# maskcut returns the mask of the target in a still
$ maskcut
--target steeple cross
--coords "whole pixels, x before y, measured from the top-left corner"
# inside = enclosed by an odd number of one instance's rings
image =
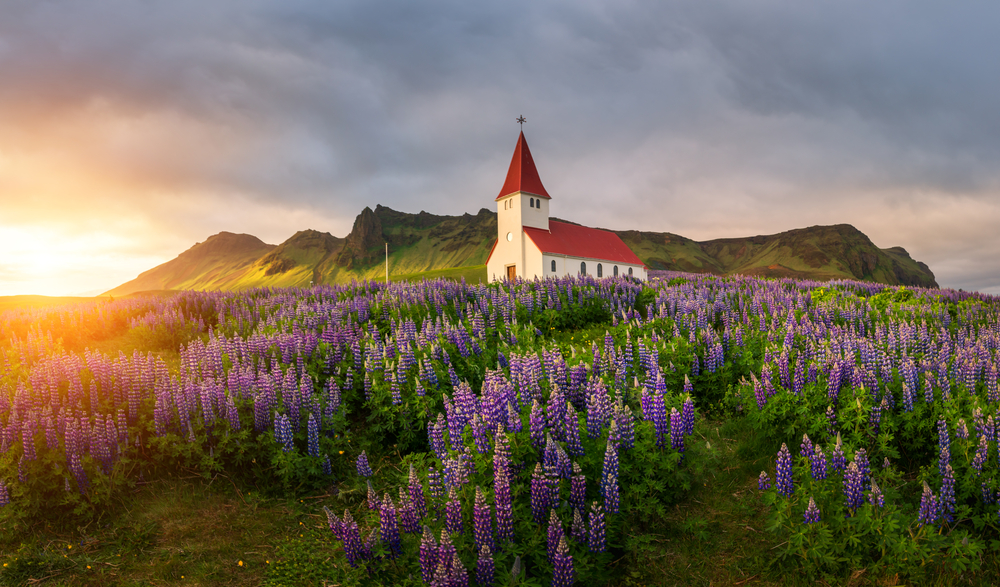
[[[523,130],[523,125],[526,121],[526,120],[523,116],[519,116],[516,120],[521,126],[522,132]]]

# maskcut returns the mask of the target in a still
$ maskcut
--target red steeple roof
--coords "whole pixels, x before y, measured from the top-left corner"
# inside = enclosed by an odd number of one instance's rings
[[[523,133],[521,131],[512,159],[505,182],[496,200],[519,191],[527,193],[547,199],[551,199],[542,184]]]

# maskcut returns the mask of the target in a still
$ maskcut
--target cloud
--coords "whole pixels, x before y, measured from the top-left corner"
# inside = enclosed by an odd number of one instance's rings
[[[994,237],[1000,151],[998,44],[991,26],[1000,15],[993,5],[941,5],[929,2],[713,2],[542,3],[245,1],[143,3],[120,0],[45,3],[16,0],[5,4],[0,40],[0,223],[77,235],[113,232],[141,262],[162,262],[217,231],[248,232],[277,243],[301,228],[315,228],[344,236],[361,208],[381,204],[405,211],[456,214],[492,206],[516,140],[515,116],[527,116],[525,131],[557,215],[593,225],[674,232],[698,239],[771,233],[815,224],[852,223],[883,247],[901,245],[932,267],[942,284],[968,288],[1000,288],[1000,245]]]

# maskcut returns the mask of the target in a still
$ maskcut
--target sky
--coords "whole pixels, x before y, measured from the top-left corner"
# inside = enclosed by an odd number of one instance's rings
[[[941,286],[1000,294],[1000,34],[1000,4],[987,2],[736,0],[707,2],[643,1],[461,1],[197,0],[0,0],[0,294],[97,295],[223,231],[252,234],[275,245],[306,228],[346,236],[364,206],[455,215],[490,208],[504,180],[523,114],[526,137],[551,201],[552,215],[592,226],[670,232],[697,240],[770,234],[813,225],[853,224],[881,248],[899,246],[930,266]]]

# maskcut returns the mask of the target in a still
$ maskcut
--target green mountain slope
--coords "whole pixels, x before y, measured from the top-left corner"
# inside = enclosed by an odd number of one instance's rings
[[[280,245],[269,245],[252,236],[221,232],[169,261],[106,293],[119,296],[146,290],[195,289],[207,290],[261,287],[307,286],[313,283],[344,283],[356,279],[384,279],[387,250],[389,271],[393,278],[413,279],[422,276],[479,276],[497,234],[496,214],[484,208],[475,215],[445,216],[399,212],[379,205],[373,210],[367,207],[359,214],[349,235],[345,239],[314,230],[300,231]],[[737,274],[818,279],[856,279],[895,284],[937,287],[929,267],[912,259],[903,248],[878,249],[864,234],[848,224],[792,230],[774,235],[697,242],[675,234],[640,231],[615,231],[650,268],[725,275]]]
[[[789,231],[773,235],[722,239],[698,242],[674,234],[632,231],[617,232],[621,237],[651,269],[675,270],[723,275],[736,274],[823,280],[840,279],[856,279],[898,285],[937,287],[933,274],[927,266],[912,259],[903,248],[878,249],[868,237],[851,225],[843,225],[817,226]]]

